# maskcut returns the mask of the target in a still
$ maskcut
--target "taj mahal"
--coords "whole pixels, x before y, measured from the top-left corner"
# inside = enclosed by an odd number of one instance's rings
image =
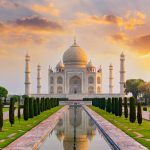
[[[39,64],[37,67],[37,93],[33,94],[31,90],[30,68],[30,57],[27,53],[25,60],[26,64],[25,71],[25,95],[28,95],[38,97],[48,97],[67,98],[71,100],[77,100],[75,99],[82,100],[83,98],[102,97],[123,97],[124,95],[125,73],[125,55],[121,52],[120,59],[120,93],[114,93],[114,87],[113,78],[114,80],[113,72],[113,68],[112,64],[110,64],[109,69],[109,92],[107,93],[103,93],[102,86],[103,82],[102,81],[103,75],[101,65],[97,70],[90,59],[88,62],[88,57],[85,50],[80,47],[77,43],[75,39],[73,43],[65,52],[64,52],[62,61],[58,62],[54,70],[50,67],[49,66],[48,73],[48,93],[45,94],[41,93],[41,86],[42,88],[41,79],[41,67]]]

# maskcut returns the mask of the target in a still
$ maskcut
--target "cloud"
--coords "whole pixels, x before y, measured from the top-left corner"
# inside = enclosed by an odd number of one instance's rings
[[[34,4],[31,6],[32,10],[39,13],[50,14],[53,16],[59,16],[60,15],[60,11],[53,5],[55,4],[49,3],[48,5],[44,5]]]
[[[119,43],[117,42],[123,43],[127,43],[129,39],[128,38],[128,37],[125,33],[121,32],[113,34],[110,36],[109,35],[109,39],[114,43]]]
[[[83,26],[96,24],[107,25],[116,25],[117,27],[121,27],[127,30],[132,30],[136,28],[138,26],[143,26],[145,23],[145,15],[141,12],[134,12],[136,13],[129,12],[131,13],[127,12],[129,13],[127,14],[123,17],[112,14],[102,15],[91,15],[84,13],[77,13],[76,17],[77,18],[72,21],[75,26]]]
[[[146,54],[150,54],[150,34],[145,34],[147,35],[144,35],[137,37],[130,41],[129,45],[133,48],[134,48],[134,50],[138,51],[140,53]]]
[[[19,6],[19,4],[10,0],[0,0],[0,7],[5,8],[15,8]]]
[[[67,33],[68,31],[63,27],[61,22],[49,20],[49,19],[44,18],[36,16],[31,16],[27,17],[19,18],[13,21],[1,22],[0,23],[0,30],[1,34],[0,43],[0,47],[4,49],[12,48],[29,47],[35,45],[43,45],[47,43],[48,43],[48,41],[54,37],[58,37],[63,35]]]
[[[45,18],[41,18],[37,16],[32,16],[30,17],[26,17],[19,19],[17,19],[15,23],[16,23],[17,26],[21,26],[27,28],[42,30],[63,30],[62,24],[61,26],[58,22],[54,21],[51,21]]]

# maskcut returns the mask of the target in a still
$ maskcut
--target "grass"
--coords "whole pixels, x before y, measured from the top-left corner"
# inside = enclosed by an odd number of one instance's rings
[[[124,116],[120,117],[116,117],[115,115],[110,114],[105,111],[93,106],[90,106],[90,108],[99,114],[104,118],[113,124],[117,127],[119,128],[131,137],[149,149],[150,149],[150,121],[143,120],[142,125],[139,125],[136,121],[135,123],[131,123],[130,124],[129,119],[125,119]],[[138,137],[138,134],[142,136],[140,137]]]
[[[12,128],[8,120],[5,120],[4,122],[3,130],[4,131],[0,132],[0,148],[4,148],[5,147],[9,144],[15,140],[19,137],[26,133],[26,132],[30,130],[41,122],[46,119],[51,115],[57,111],[61,108],[63,107],[61,106],[59,106],[54,108],[41,113],[41,114],[33,118],[28,120],[29,121],[24,121],[22,116],[22,119],[21,117],[20,124],[17,118],[15,118],[15,123]]]
[[[10,108],[6,107],[4,109],[3,107],[3,112],[6,112],[10,110],[8,109]]]

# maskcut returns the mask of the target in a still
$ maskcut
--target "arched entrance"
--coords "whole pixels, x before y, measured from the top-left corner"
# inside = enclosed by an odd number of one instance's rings
[[[82,92],[81,88],[82,90],[81,86],[82,88],[81,78],[77,76],[74,76],[70,78],[69,85],[69,93],[72,94],[77,94],[82,93]]]

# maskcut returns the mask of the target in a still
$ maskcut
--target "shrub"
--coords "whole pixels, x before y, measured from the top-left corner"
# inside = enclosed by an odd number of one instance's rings
[[[33,102],[33,98],[31,96],[29,99],[29,118],[33,118],[34,114]]]
[[[110,113],[111,111],[111,98],[108,98],[106,107],[106,111]]]
[[[141,105],[142,104],[138,103],[137,114],[137,120],[139,125],[143,124],[142,123],[142,116]]]
[[[143,111],[147,111],[147,107],[143,107]]]
[[[38,114],[37,101],[35,98],[33,103],[34,107],[34,116],[37,116]]]
[[[24,120],[27,121],[29,117],[29,98],[27,97],[25,97],[24,104],[24,114],[23,112],[24,116]]]
[[[115,98],[115,115],[118,116],[119,116],[119,105],[118,98]]]
[[[122,114],[122,98],[120,96],[119,101],[119,115],[121,118]]]
[[[133,123],[135,122],[136,118],[136,111],[135,102],[135,98],[134,97],[130,97],[130,122]]]
[[[0,100],[0,133],[2,131],[3,123],[3,106],[1,98]]]
[[[112,114],[115,114],[115,100],[116,99],[112,98]]]
[[[36,98],[37,104],[37,114],[40,115],[40,102],[39,98]]]
[[[127,97],[125,97],[124,100],[124,115],[127,120],[128,117],[128,104]]]
[[[12,96],[10,100],[9,114],[9,121],[11,125],[12,128],[12,124],[13,125],[15,121],[14,116],[14,109],[15,111],[14,105],[15,101],[14,103],[14,98]]]
[[[20,123],[21,114],[20,109],[20,97],[18,97],[18,119]]]

